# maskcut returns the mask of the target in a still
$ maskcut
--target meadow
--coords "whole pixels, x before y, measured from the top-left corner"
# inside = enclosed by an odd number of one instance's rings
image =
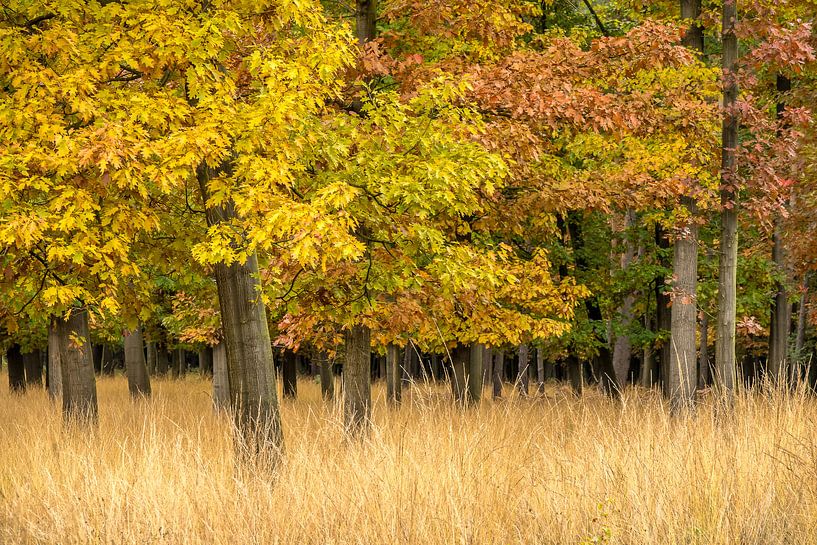
[[[374,426],[368,438],[358,441],[345,439],[336,406],[322,402],[318,385],[307,380],[299,382],[299,399],[282,403],[286,445],[285,462],[273,473],[258,474],[234,464],[229,417],[212,411],[209,380],[192,375],[182,381],[155,379],[153,400],[131,402],[124,377],[99,378],[100,424],[92,434],[63,426],[59,410],[42,391],[0,395],[0,543],[221,544],[473,544],[674,543],[731,544],[817,543],[817,438],[813,432],[817,405],[806,393],[741,394],[732,417],[724,417],[705,399],[693,417],[670,417],[657,394],[631,388],[620,405],[591,390],[580,401],[560,386],[550,384],[544,395],[521,399],[507,390],[505,400],[484,401],[479,408],[465,409],[452,405],[444,385],[419,385],[411,388],[399,410],[386,407],[382,389],[375,384]]]

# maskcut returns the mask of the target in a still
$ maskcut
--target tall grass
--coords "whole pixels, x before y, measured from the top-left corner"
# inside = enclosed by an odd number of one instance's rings
[[[546,396],[483,402],[479,408],[465,410],[451,405],[445,386],[414,387],[398,411],[385,408],[382,389],[375,387],[374,430],[363,442],[345,440],[336,408],[322,403],[318,386],[305,380],[298,384],[299,400],[282,404],[286,444],[286,459],[274,475],[238,470],[233,462],[229,418],[212,412],[209,382],[192,376],[182,381],[156,380],[153,401],[131,403],[123,377],[99,379],[100,429],[90,434],[63,428],[59,411],[40,390],[19,396],[0,391],[0,543],[221,544],[509,544],[513,543],[732,544],[817,543],[817,403],[804,393],[744,394],[737,399],[733,416],[720,416],[706,399],[693,417],[671,418],[656,394],[632,389],[619,405],[592,391],[579,401],[559,386],[549,386]]]

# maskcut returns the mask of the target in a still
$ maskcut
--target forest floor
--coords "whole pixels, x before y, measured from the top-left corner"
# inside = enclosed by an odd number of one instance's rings
[[[209,381],[192,375],[183,380],[154,380],[154,399],[131,403],[124,377],[99,379],[100,429],[90,434],[63,428],[59,411],[41,390],[13,396],[0,387],[0,543],[107,544],[545,544],[616,543],[629,544],[817,544],[817,401],[804,394],[744,394],[738,399],[733,416],[723,417],[705,399],[694,417],[670,418],[657,394],[632,388],[619,405],[592,390],[579,401],[559,385],[549,386],[545,395],[483,402],[479,408],[463,410],[452,405],[445,385],[413,387],[398,410],[387,409],[381,384],[375,384],[374,429],[364,441],[345,441],[336,406],[322,403],[318,384],[301,380],[298,400],[282,402],[287,457],[274,475],[235,470],[228,417],[212,411]]]

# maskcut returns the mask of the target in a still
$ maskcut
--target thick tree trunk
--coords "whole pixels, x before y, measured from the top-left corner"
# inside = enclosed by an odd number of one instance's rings
[[[157,346],[155,342],[148,342],[146,351],[147,355],[146,362],[149,375],[153,376],[157,373],[158,357],[158,353]]]
[[[62,373],[60,359],[59,338],[58,338],[56,318],[52,316],[49,323],[48,336],[48,394],[51,399],[55,400],[62,395]]]
[[[516,381],[517,390],[521,396],[526,397],[529,395],[529,371],[530,361],[529,346],[526,344],[521,344],[518,348],[518,373]]]
[[[333,363],[329,358],[326,352],[320,350],[316,355],[317,363],[319,370],[321,390],[323,399],[327,401],[330,401],[334,399],[334,378],[332,369]]]
[[[282,368],[283,394],[283,398],[295,399],[297,396],[297,355],[290,350],[286,350],[283,355]]]
[[[147,370],[146,360],[144,350],[144,345],[141,328],[137,327],[133,331],[124,333],[124,349],[125,367],[127,376],[130,395],[134,398],[141,397],[150,397],[151,393],[151,388],[149,376]]]
[[[467,388],[467,399],[470,404],[478,404],[482,398],[482,394],[484,375],[484,348],[482,344],[474,343],[470,345],[469,362],[469,367],[468,374],[466,378]]]
[[[504,351],[499,349],[494,350],[494,355],[492,369],[492,396],[494,399],[501,398],[502,394],[502,389],[504,377],[505,360],[504,355]]]
[[[198,351],[198,359],[199,369],[200,373],[205,374],[211,375],[213,371],[213,350],[211,346],[206,346]]]
[[[736,284],[738,241],[738,196],[735,185],[737,183],[736,150],[738,143],[738,114],[735,109],[738,93],[738,88],[735,73],[738,51],[738,42],[735,30],[737,19],[737,0],[724,0],[723,11],[723,55],[724,91],[723,102],[724,112],[722,132],[722,160],[721,203],[722,207],[718,288],[718,312],[716,346],[716,384],[727,395],[731,395],[736,385],[736,363],[735,349],[737,289]]]
[[[455,402],[464,403],[466,399],[466,391],[467,387],[466,378],[466,370],[468,367],[470,359],[470,350],[467,346],[458,344],[451,352],[451,359],[452,369],[451,378],[452,394]]]
[[[19,345],[15,344],[9,347],[7,351],[6,356],[8,366],[9,388],[10,392],[25,392],[26,388],[25,363]]]
[[[43,363],[41,350],[37,349],[23,355],[24,367],[25,367],[26,385],[28,387],[43,388]]]
[[[226,346],[223,341],[213,348],[213,397],[214,405],[217,410],[228,409],[230,405],[230,394],[229,377],[227,363]]]
[[[371,356],[370,331],[368,327],[360,325],[355,325],[345,333],[345,359],[343,369],[343,392],[344,422],[346,430],[353,435],[365,433],[369,427],[371,412],[371,387],[370,366]]]
[[[68,319],[59,319],[56,324],[62,373],[63,403],[63,415],[66,422],[95,425],[98,420],[98,410],[93,357],[89,329],[87,309],[73,309]]]
[[[376,0],[357,0],[356,5],[356,36],[360,44],[362,45],[376,37],[377,4]]]
[[[387,396],[387,402],[391,404],[399,404],[401,400],[402,381],[401,381],[399,361],[400,361],[400,351],[398,346],[394,344],[389,344],[387,348],[386,361],[386,374]]]
[[[218,291],[230,389],[230,402],[240,440],[241,454],[253,456],[261,455],[274,464],[283,447],[283,442],[272,348],[265,307],[262,298],[257,255],[253,252],[242,262],[235,262],[229,265],[218,263],[213,267]],[[206,208],[207,222],[211,226],[230,221],[237,217],[234,204],[229,202]],[[217,173],[202,163],[197,170],[197,176],[203,201],[207,204],[209,180]]]

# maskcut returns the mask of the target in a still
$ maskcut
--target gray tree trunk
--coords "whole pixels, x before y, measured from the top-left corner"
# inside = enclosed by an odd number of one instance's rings
[[[371,356],[370,331],[368,327],[360,325],[355,325],[345,333],[345,359],[343,369],[343,390],[344,424],[347,431],[355,436],[365,433],[369,428],[371,413],[371,377],[370,366]]]
[[[537,390],[539,394],[543,394],[545,390],[546,375],[545,368],[544,355],[544,351],[540,348],[536,348],[536,368],[537,386]]]
[[[9,384],[9,391],[23,393],[26,389],[25,370],[25,366],[23,356],[19,345],[13,344],[7,350],[6,356],[8,368]]]
[[[735,188],[737,172],[736,163],[736,149],[739,143],[738,134],[738,114],[735,108],[738,95],[738,88],[735,73],[738,51],[738,43],[735,27],[738,18],[736,0],[724,0],[722,26],[724,87],[723,100],[724,113],[722,132],[722,176],[721,203],[722,207],[718,291],[718,312],[716,346],[716,371],[715,382],[725,395],[731,396],[737,383],[735,346],[736,324],[736,303],[737,289],[736,285],[738,238],[738,195]]]
[[[43,388],[43,371],[42,352],[38,348],[26,354],[23,354],[24,368],[25,366],[26,386],[28,387]]]
[[[62,373],[60,359],[59,341],[56,322],[57,318],[52,316],[49,323],[48,336],[48,394],[51,399],[55,400],[62,395]]]
[[[150,397],[151,393],[151,388],[150,381],[147,369],[142,332],[140,327],[136,327],[133,331],[124,333],[124,351],[125,365],[130,395],[134,398],[141,397]]]
[[[484,353],[484,349],[483,345],[476,343],[472,343],[469,352],[469,363],[468,374],[466,378],[467,388],[467,401],[471,404],[478,404],[482,398],[482,394],[484,375],[484,363],[483,359]]]
[[[62,375],[63,401],[63,415],[66,422],[94,425],[98,422],[98,410],[93,358],[89,332],[88,313],[86,309],[73,309],[68,319],[59,319],[56,323]]]
[[[182,378],[186,375],[187,369],[187,365],[186,350],[182,348],[178,348],[173,351],[172,357],[173,371],[173,376],[176,378]]]
[[[701,390],[707,387],[711,381],[712,370],[708,348],[709,339],[708,334],[708,315],[703,313],[700,326],[700,347],[698,357],[698,371],[697,388]]]
[[[387,397],[387,402],[391,404],[397,404],[401,403],[402,383],[399,363],[400,359],[400,351],[398,346],[394,344],[389,344],[387,348],[386,363],[386,375]]]
[[[376,37],[377,4],[376,0],[357,0],[356,5],[356,36],[360,44],[362,45]]]
[[[516,381],[517,390],[521,396],[526,397],[529,395],[529,371],[530,361],[529,348],[527,344],[521,344],[518,348],[518,373]]]
[[[230,396],[229,375],[227,365],[226,345],[223,341],[213,348],[213,397],[214,407],[218,410],[228,409],[230,405]]]
[[[235,262],[229,265],[218,263],[213,267],[218,291],[230,389],[230,402],[238,434],[240,454],[254,457],[259,455],[274,463],[284,449],[272,348],[265,307],[262,298],[257,256],[254,252],[243,262]],[[211,226],[230,221],[237,217],[233,202],[226,203],[206,208],[207,222]],[[208,203],[208,185],[211,178],[217,174],[203,163],[196,171],[203,202]],[[236,245],[243,244],[242,240],[235,240]]]
[[[496,349],[494,352],[494,359],[492,367],[492,397],[495,399],[502,397],[502,389],[504,377],[504,369],[505,365],[504,356],[504,351],[500,349]]]
[[[620,323],[625,332],[616,336],[613,348],[612,363],[617,383],[623,385],[627,383],[632,355],[632,344],[628,332],[634,318],[633,308],[636,300],[636,295],[633,291],[625,295],[617,313]],[[628,233],[636,222],[635,211],[629,209],[625,212],[624,227],[624,232],[626,239],[620,259],[621,271],[629,268],[635,258],[636,248],[634,243]]]
[[[146,362],[149,375],[154,375],[157,373],[158,357],[158,353],[157,346],[155,342],[148,342],[146,352],[147,350],[147,355]]]
[[[584,372],[582,363],[575,355],[569,355],[566,364],[568,379],[575,394],[580,395],[583,393],[584,383]]]

